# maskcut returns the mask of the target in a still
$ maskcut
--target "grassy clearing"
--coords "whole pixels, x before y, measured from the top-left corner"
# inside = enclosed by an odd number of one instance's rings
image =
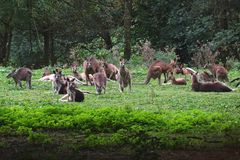
[[[240,97],[239,90],[231,93],[210,93],[192,92],[190,79],[187,86],[178,86],[166,85],[158,86],[157,81],[151,81],[149,85],[141,85],[145,78],[146,70],[141,68],[132,67],[133,79],[133,91],[129,93],[128,88],[124,94],[120,93],[116,82],[108,82],[106,94],[98,96],[93,94],[87,95],[84,103],[62,103],[57,100],[62,96],[53,94],[51,87],[51,83],[38,81],[41,75],[42,70],[34,70],[33,79],[33,90],[15,88],[13,80],[4,78],[10,70],[9,68],[0,68],[0,76],[1,80],[0,87],[0,133],[1,137],[21,137],[25,143],[47,145],[54,144],[59,147],[59,143],[66,145],[58,150],[63,150],[70,147],[74,150],[81,148],[95,149],[107,147],[107,150],[111,150],[110,146],[122,148],[129,148],[133,151],[152,150],[162,148],[191,148],[214,147],[239,147],[240,133]],[[11,146],[8,138],[0,142],[0,148]],[[80,86],[81,89],[90,91],[95,93],[94,86]],[[235,71],[230,71],[230,79],[238,76],[239,72]],[[70,75],[70,70],[68,69],[63,72]]]

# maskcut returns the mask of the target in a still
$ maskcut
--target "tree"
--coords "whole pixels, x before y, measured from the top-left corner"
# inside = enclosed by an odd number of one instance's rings
[[[124,0],[124,34],[125,40],[124,44],[125,42],[124,53],[124,58],[128,60],[130,59],[131,55],[131,14],[132,4],[132,0]]]
[[[14,27],[13,24],[16,8],[15,7],[15,1],[11,1],[9,2],[5,1],[1,3],[0,12],[0,64],[6,65],[9,59],[11,43],[13,27]]]

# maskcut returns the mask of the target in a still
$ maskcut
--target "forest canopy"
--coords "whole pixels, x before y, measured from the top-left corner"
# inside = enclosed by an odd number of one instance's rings
[[[181,61],[188,64],[192,63],[192,58],[202,44],[210,44],[213,54],[217,51],[220,53],[217,58],[219,62],[226,63],[227,59],[231,58],[239,60],[240,40],[240,0],[149,0],[147,1],[139,0],[58,0],[1,0],[0,13],[0,65],[27,66],[38,68],[49,65],[65,64],[69,64],[77,58],[81,59],[92,54],[101,58],[106,55],[113,54],[112,48],[116,45],[126,59],[130,59],[133,55],[137,53],[137,46],[147,41],[151,42],[151,48],[161,51],[167,46],[170,48],[174,48]]]

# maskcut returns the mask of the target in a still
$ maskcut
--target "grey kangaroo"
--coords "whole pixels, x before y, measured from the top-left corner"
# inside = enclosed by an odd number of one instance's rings
[[[118,76],[119,87],[121,92],[123,92],[125,87],[129,86],[129,90],[131,91],[131,76],[129,71],[125,66],[126,61],[124,59],[120,59],[120,66]]]

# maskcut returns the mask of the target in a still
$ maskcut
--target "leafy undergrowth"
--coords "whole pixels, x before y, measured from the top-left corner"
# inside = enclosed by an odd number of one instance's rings
[[[61,96],[53,94],[51,88],[51,83],[38,81],[41,74],[41,70],[35,70],[33,77],[33,90],[15,88],[12,80],[4,78],[10,70],[9,68],[0,68],[0,76],[1,80],[0,89],[0,131],[1,139],[0,148],[6,148],[12,145],[11,138],[24,139],[24,143],[39,145],[55,145],[61,148],[59,144],[64,144],[62,149],[71,148],[72,150],[87,149],[96,149],[113,150],[117,148],[123,148],[124,152],[139,152],[160,149],[181,149],[194,148],[239,147],[240,135],[240,96],[239,91],[228,93],[197,93],[191,91],[191,82],[188,76],[188,86],[159,85],[153,79],[149,85],[142,85],[146,74],[144,69],[131,69],[133,74],[133,89],[131,92],[127,89],[124,94],[120,93],[116,82],[108,82],[106,94],[98,96],[94,94],[86,95],[84,103],[63,103],[58,100]],[[95,92],[93,86],[80,86],[81,89]],[[238,73],[236,70],[229,73],[230,79],[236,77]],[[70,70],[64,70],[65,74],[70,74]]]

